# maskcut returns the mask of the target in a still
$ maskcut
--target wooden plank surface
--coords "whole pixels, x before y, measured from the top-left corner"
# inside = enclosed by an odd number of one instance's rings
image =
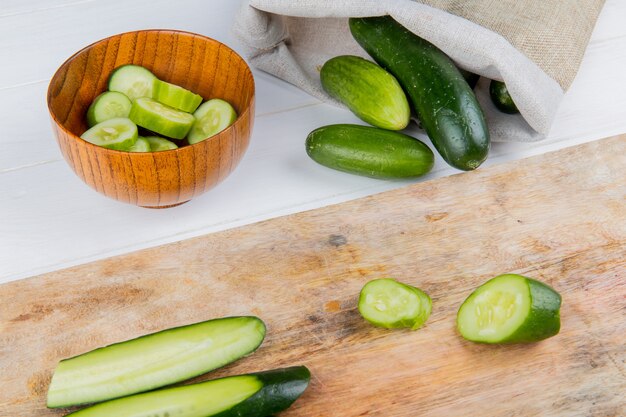
[[[314,417],[325,416],[626,416],[624,397],[626,390],[626,136],[619,136],[511,163],[415,185],[366,198],[101,261],[0,286],[0,416],[61,416],[64,412],[45,409],[45,392],[56,361],[97,347],[164,328],[226,315],[257,314],[267,322],[269,334],[263,346],[253,355],[210,375],[211,377],[305,363],[314,374],[310,388],[285,416]],[[464,341],[455,331],[455,314],[461,302],[476,286],[499,273],[518,272],[549,283],[563,295],[561,334],[543,342],[521,346],[483,346]],[[367,280],[388,275],[425,289],[433,299],[433,315],[419,331],[389,331],[371,327],[360,318],[355,307],[358,291]]]

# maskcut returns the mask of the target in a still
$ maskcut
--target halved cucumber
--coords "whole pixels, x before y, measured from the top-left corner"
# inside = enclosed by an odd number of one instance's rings
[[[91,351],[82,355],[61,361],[54,372],[48,393],[47,407],[53,408],[101,401],[128,395],[157,388],[197,376],[230,363],[256,350],[265,337],[265,325],[258,317],[228,317],[166,330]]]
[[[166,139],[156,136],[148,136],[144,138],[148,141],[151,151],[154,152],[163,151],[177,149],[178,147],[176,144]]]
[[[215,135],[228,127],[236,121],[237,114],[233,107],[226,101],[219,99],[212,99],[202,104],[195,112],[194,116],[196,120],[188,135],[188,140],[190,144],[196,143]]]
[[[561,296],[553,289],[545,284],[530,278],[513,274],[507,274],[498,276],[488,281],[476,289],[465,301],[460,308],[457,315],[457,327],[462,336],[466,339],[474,342],[493,343],[535,342],[558,334],[560,327],[560,316]]]
[[[310,378],[310,371],[304,365],[251,374],[228,377],[190,385],[171,388],[126,397],[95,405],[70,414],[74,417],[210,417],[214,416],[225,417],[264,417],[287,409],[307,388]]]
[[[114,70],[109,77],[108,90],[119,92],[125,95],[131,100],[143,97],[147,97],[152,98],[154,93],[154,85],[158,78],[148,70],[141,66],[129,64],[121,66]]]
[[[127,118],[130,112],[132,102],[124,94],[117,92],[109,91],[101,94],[94,100],[88,109],[87,114],[87,122],[90,127],[107,120],[114,118],[122,117]]]
[[[367,321],[376,326],[387,328],[410,328],[414,330],[422,326],[430,316],[432,305],[430,297],[418,288],[405,284],[389,278],[371,280],[361,289],[358,305],[359,312]]]
[[[180,86],[163,81],[157,80],[155,83],[154,98],[158,101],[171,107],[190,113],[195,111],[202,101],[202,97]]]
[[[129,118],[113,118],[97,124],[89,129],[81,135],[81,138],[93,144],[111,149],[120,150],[125,150],[132,146],[136,141],[138,135],[137,126]]]
[[[129,117],[134,122],[138,125],[156,133],[169,137],[177,139],[183,139],[189,131],[195,120],[194,116],[188,113],[177,110],[156,101],[150,98],[140,98],[133,101]]]
[[[150,144],[146,138],[139,136],[138,135],[136,142],[132,146],[127,149],[128,152],[150,152],[151,148]]]

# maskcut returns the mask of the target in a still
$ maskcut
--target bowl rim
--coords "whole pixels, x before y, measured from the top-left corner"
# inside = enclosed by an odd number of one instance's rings
[[[54,123],[70,137],[81,142],[87,146],[96,148],[98,152],[102,152],[115,154],[136,155],[151,155],[160,154],[164,155],[173,153],[184,152],[189,148],[201,146],[210,140],[215,140],[228,132],[234,128],[236,124],[242,120],[244,115],[248,114],[255,103],[256,89],[256,85],[254,75],[250,66],[243,57],[228,45],[213,38],[200,34],[184,30],[170,29],[141,29],[119,33],[100,39],[89,44],[74,53],[69,57],[56,69],[49,82],[46,93],[46,101],[48,112]],[[252,93],[250,99],[250,104],[238,115],[236,119],[230,126],[214,135],[196,143],[187,145],[169,150],[153,152],[133,152],[111,149],[90,143],[66,128],[64,124],[59,121],[55,113],[51,108],[51,90],[52,82],[57,76],[60,70],[79,55],[98,44],[116,37],[144,32],[160,32],[189,35],[201,38],[205,40],[215,42],[228,49],[228,51],[236,56],[244,63],[250,74],[252,81]]]

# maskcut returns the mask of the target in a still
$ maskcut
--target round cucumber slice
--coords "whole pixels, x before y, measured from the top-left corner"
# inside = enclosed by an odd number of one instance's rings
[[[127,149],[128,152],[151,152],[151,148],[150,144],[146,138],[139,136],[136,141],[132,146]]]
[[[156,136],[149,136],[145,138],[149,144],[151,152],[155,152],[177,149],[178,147],[176,144],[166,139]]]
[[[131,107],[131,101],[124,94],[117,92],[109,91],[101,94],[94,100],[88,109],[87,116],[87,120],[89,127],[90,127],[107,120],[120,117],[127,118],[129,115]]]
[[[155,83],[154,98],[158,101],[171,107],[190,113],[194,112],[198,107],[202,101],[202,97],[180,86],[163,81],[157,80]]]
[[[547,285],[533,279],[513,274],[507,274],[498,276],[488,281],[476,289],[465,301],[460,308],[457,315],[457,328],[465,339],[476,342],[489,343],[508,343],[535,342],[558,334],[560,327],[560,316],[561,296],[553,289]]]
[[[136,124],[149,130],[171,138],[182,139],[186,136],[195,120],[193,115],[172,108],[149,98],[140,98],[133,101],[129,117]]]
[[[376,326],[387,328],[410,328],[415,330],[422,326],[430,316],[432,305],[430,297],[418,288],[405,284],[389,278],[383,278],[368,282],[361,290],[358,305],[359,312],[367,321]]]
[[[108,85],[109,90],[119,92],[125,95],[132,100],[143,97],[147,97],[152,98],[154,93],[154,88],[155,82],[159,79],[146,68],[136,65],[130,64],[121,66],[114,70],[110,75]]]
[[[111,149],[120,150],[125,150],[133,146],[137,139],[138,135],[138,130],[136,125],[129,118],[113,118],[97,124],[82,134],[81,138],[93,144]]]
[[[194,116],[196,120],[188,135],[188,140],[190,144],[197,143],[217,134],[234,123],[237,117],[237,113],[229,103],[220,99],[212,99],[202,104],[195,112]]]

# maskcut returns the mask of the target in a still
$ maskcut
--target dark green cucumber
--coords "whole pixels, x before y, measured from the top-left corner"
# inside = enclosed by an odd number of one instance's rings
[[[310,376],[309,370],[304,365],[251,374],[228,377],[184,386],[164,389],[117,399],[95,405],[67,415],[81,417],[264,417],[287,409],[308,387]]]
[[[331,96],[344,104],[363,121],[380,128],[392,130],[402,130],[407,126],[410,120],[410,108],[405,94],[395,77],[377,65],[360,57],[354,56],[338,56],[327,61],[322,68],[320,74],[321,83],[325,91]]]
[[[48,407],[55,408],[101,401],[150,390],[191,378],[228,364],[256,350],[265,337],[265,325],[258,317],[228,317],[166,330],[108,346],[68,359],[61,361],[54,372],[48,392]]]
[[[405,178],[416,177],[429,173],[434,163],[434,155],[428,146],[416,139],[402,133],[366,126],[343,124],[320,127],[310,133],[306,140],[306,150],[308,155],[317,162],[327,167],[346,172],[377,178]]]
[[[545,284],[530,278],[513,274],[499,275],[478,287],[464,302],[457,313],[457,327],[462,336],[470,341],[486,343],[513,343],[534,342],[542,340],[558,334],[560,327],[560,316],[561,296],[552,288]]]
[[[459,67],[459,70],[463,77],[466,81],[472,90],[474,89],[477,84],[480,77],[479,75],[463,69]]]
[[[489,90],[491,99],[494,105],[501,111],[508,114],[515,114],[520,113],[518,109],[509,93],[505,83],[497,80],[492,80],[490,84]]]
[[[487,158],[490,146],[489,134],[482,110],[473,92],[453,62],[438,48],[409,31],[390,17],[350,18],[350,29],[357,42],[384,68],[394,75],[407,94],[415,112],[427,134],[442,157],[452,166],[462,170],[474,170]]]

